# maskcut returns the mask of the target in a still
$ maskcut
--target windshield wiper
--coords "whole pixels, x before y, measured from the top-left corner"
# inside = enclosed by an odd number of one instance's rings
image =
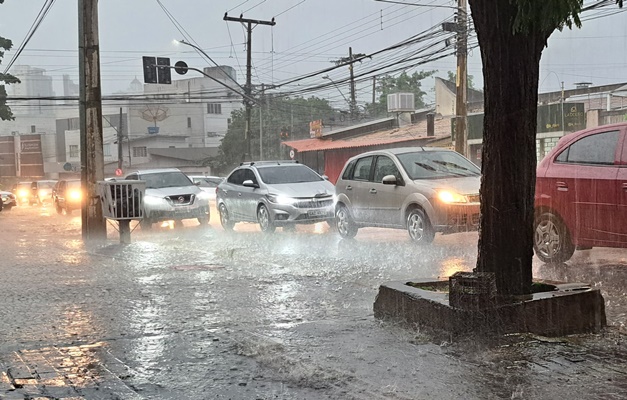
[[[427,170],[435,172],[439,172],[438,170],[431,166],[430,165],[418,162],[413,162],[417,165]]]

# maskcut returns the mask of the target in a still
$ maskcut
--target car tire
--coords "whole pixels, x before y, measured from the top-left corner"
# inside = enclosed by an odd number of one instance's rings
[[[220,218],[220,222],[223,228],[224,229],[228,231],[232,231],[234,226],[234,221],[231,220],[229,213],[224,203],[220,204],[218,209]]]
[[[152,226],[153,224],[152,220],[145,218],[141,220],[140,221],[140,226],[142,230],[144,230],[148,231],[152,230]]]
[[[560,217],[550,212],[541,213],[535,220],[534,225],[534,251],[537,257],[544,263],[561,263],[570,259],[575,252],[575,246],[572,242],[569,230]]]
[[[353,221],[349,211],[347,207],[342,205],[336,209],[335,220],[335,227],[338,232],[342,238],[349,239],[354,238],[358,232],[358,228]]]
[[[55,206],[57,214],[62,215],[63,213],[63,208],[56,202],[55,201]]]
[[[428,218],[423,210],[418,208],[414,208],[409,213],[407,220],[407,228],[409,235],[413,242],[419,245],[426,245],[431,244],[434,239],[435,233]]]
[[[200,225],[209,225],[210,218],[208,217],[199,217],[197,219]]]
[[[261,231],[265,233],[272,233],[275,231],[276,227],[273,222],[269,211],[266,205],[262,204],[258,207],[257,214],[257,218]]]

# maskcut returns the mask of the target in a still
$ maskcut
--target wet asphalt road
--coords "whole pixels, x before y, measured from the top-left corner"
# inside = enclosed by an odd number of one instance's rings
[[[627,399],[627,285],[627,251],[598,249],[578,253],[570,263],[554,266],[534,264],[534,276],[539,278],[585,282],[601,287],[606,301],[609,328],[601,334],[552,338],[516,334],[493,341],[475,340],[450,341],[373,319],[372,306],[379,285],[384,281],[447,276],[458,270],[471,270],[476,256],[477,233],[437,236],[431,248],[418,248],[410,242],[405,231],[363,229],[353,241],[343,241],[325,225],[299,227],[295,233],[261,234],[255,225],[236,226],[235,233],[224,232],[214,217],[209,228],[188,220],[183,228],[160,227],[148,232],[135,229],[130,246],[119,245],[117,233],[110,225],[107,243],[87,247],[80,238],[80,215],[58,216],[48,207],[20,207],[0,214],[0,273],[0,399],[380,399]]]

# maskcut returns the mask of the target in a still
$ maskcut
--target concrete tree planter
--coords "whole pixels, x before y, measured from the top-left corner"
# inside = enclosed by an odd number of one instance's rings
[[[546,282],[557,286],[555,291],[537,293],[521,298],[495,301],[491,307],[478,310],[470,310],[452,307],[449,303],[448,294],[449,280],[416,279],[411,281],[412,285],[405,281],[389,282],[381,285],[374,304],[375,318],[392,320],[455,336],[480,333],[491,334],[524,333],[524,332],[547,336],[559,336],[578,333],[597,332],[606,326],[605,305],[600,290],[581,283],[564,283]]]

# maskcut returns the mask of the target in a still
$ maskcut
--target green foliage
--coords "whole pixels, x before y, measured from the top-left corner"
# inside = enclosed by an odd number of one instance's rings
[[[0,73],[0,120],[13,120],[14,118],[10,108],[6,105],[6,101],[7,93],[4,84],[10,84],[19,83],[20,81],[14,75]],[[12,46],[12,41],[6,38],[0,37],[0,65],[6,50],[7,51],[10,50]],[[1,5],[5,0],[0,0]]]
[[[325,126],[332,125],[339,116],[326,100],[314,97],[306,98],[298,97],[294,98],[274,97],[268,96],[262,101],[263,139],[263,159],[286,159],[285,149],[280,147],[281,139],[281,132],[290,134],[288,140],[296,140],[310,137],[309,122],[322,119]],[[245,136],[246,112],[243,108],[233,112],[231,116],[231,123],[219,149],[219,156],[206,160],[205,164],[222,173],[227,173],[236,165],[243,161],[246,148]],[[252,159],[257,160],[260,152],[259,139],[260,130],[259,125],[260,120],[259,116],[260,106],[254,106],[251,115],[251,147]]]
[[[509,0],[511,4],[517,4],[518,10],[513,26],[515,33],[542,33],[548,36],[556,29],[562,30],[565,26],[572,30],[573,25],[579,28],[581,27],[581,21],[579,17],[582,11],[583,5],[583,0],[553,0],[549,1],[527,0]],[[623,7],[623,0],[615,0],[619,7]]]
[[[389,75],[378,77],[376,88],[376,92],[380,99],[373,104],[366,104],[366,110],[369,115],[375,117],[387,115],[387,96],[394,93],[403,92],[414,93],[415,101],[415,108],[418,109],[425,106],[423,97],[427,93],[422,90],[421,81],[433,75],[436,71],[419,71],[410,75],[404,72],[396,77]]]
[[[475,89],[473,80],[475,76],[471,75],[467,75],[467,87],[471,89]],[[449,81],[456,82],[456,72],[451,71],[447,71],[447,78]]]

